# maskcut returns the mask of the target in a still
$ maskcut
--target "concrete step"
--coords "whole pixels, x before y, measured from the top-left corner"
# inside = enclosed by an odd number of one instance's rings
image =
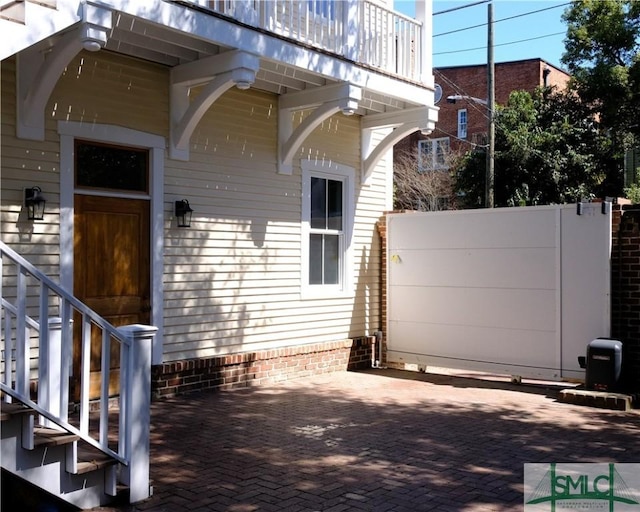
[[[558,394],[558,399],[560,402],[614,410],[626,411],[632,409],[634,400],[633,395],[610,392],[589,390],[578,388],[561,390]]]

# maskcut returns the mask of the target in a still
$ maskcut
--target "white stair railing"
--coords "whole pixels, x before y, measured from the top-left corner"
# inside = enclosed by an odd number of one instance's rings
[[[17,400],[32,408],[41,415],[43,422],[74,434],[122,464],[121,481],[130,487],[130,502],[141,501],[149,496],[149,448],[151,343],[157,328],[152,326],[135,325],[116,328],[44,274],[5,244],[0,241],[0,269],[2,276],[0,291],[2,319],[0,345],[2,358],[0,387],[5,401]],[[80,384],[79,402],[74,403],[69,383],[72,371],[73,329],[74,316],[79,325],[75,330],[81,338],[79,375],[72,375]],[[100,342],[100,368],[108,370],[100,372],[100,394],[97,405],[90,402],[92,340]],[[119,409],[109,408],[112,376],[111,351],[113,342],[120,347]],[[97,425],[90,424],[91,408],[99,409]],[[69,414],[72,406],[78,413]]]

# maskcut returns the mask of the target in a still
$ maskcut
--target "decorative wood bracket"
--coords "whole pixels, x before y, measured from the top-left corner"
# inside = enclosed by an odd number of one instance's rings
[[[415,131],[420,130],[425,134],[431,133],[435,127],[435,123],[437,119],[437,109],[432,107],[424,106],[415,108],[388,113],[382,113],[365,116],[362,121],[362,182],[365,183],[371,175],[374,169],[386,151],[392,148],[394,144]],[[377,142],[373,137],[373,131],[388,128],[392,130],[381,140]]]
[[[293,167],[293,157],[310,133],[325,120],[341,110],[345,115],[353,115],[358,107],[358,103],[362,98],[362,89],[347,82],[338,84],[281,95],[279,99],[278,138],[278,173],[291,175]],[[294,111],[315,108],[313,112],[303,120],[294,130],[292,116]]]
[[[112,12],[103,6],[90,2],[82,3],[81,24],[58,39],[52,47],[47,47],[43,50],[42,46],[36,45],[18,54],[17,61],[17,113],[16,134],[19,139],[44,140],[45,134],[45,108],[53,90],[64,70],[75,56],[83,49],[90,51],[98,51],[106,44],[108,32],[112,29]]]
[[[171,158],[185,161],[189,159],[189,140],[199,122],[207,111],[223,93],[235,85],[239,89],[248,89],[255,81],[255,76],[259,68],[259,58],[252,54],[241,51],[232,51],[209,57],[172,68],[170,79],[171,138],[170,153]],[[190,99],[191,88],[200,85],[204,87],[192,102]]]

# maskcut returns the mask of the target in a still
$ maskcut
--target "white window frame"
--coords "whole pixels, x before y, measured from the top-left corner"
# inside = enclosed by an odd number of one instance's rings
[[[438,156],[440,154],[438,150],[441,145],[446,144],[446,149],[442,152],[448,154],[450,147],[450,137],[442,137],[440,138],[423,139],[418,141],[418,172],[428,172],[434,170],[446,170],[450,167],[444,162],[440,162]]]
[[[327,298],[348,296],[353,294],[353,227],[355,215],[355,169],[350,167],[324,161],[308,160],[302,160],[302,194],[301,239],[301,298]],[[340,234],[339,245],[341,260],[339,264],[339,283],[334,285],[322,284],[309,284],[309,276],[310,236],[315,233],[330,232],[325,230],[316,230],[311,228],[311,178],[318,178],[341,181],[343,185],[342,189],[343,195],[343,228]]]
[[[467,139],[468,117],[467,109],[459,109],[457,112],[457,137],[460,139]]]

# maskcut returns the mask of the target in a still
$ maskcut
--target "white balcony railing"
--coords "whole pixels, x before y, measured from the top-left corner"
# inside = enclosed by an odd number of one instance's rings
[[[228,16],[248,25],[254,26],[317,48],[328,51],[365,65],[412,80],[419,80],[423,53],[422,42],[422,23],[418,21],[369,1],[353,0],[340,1],[336,0],[184,0],[180,3],[192,4]]]

